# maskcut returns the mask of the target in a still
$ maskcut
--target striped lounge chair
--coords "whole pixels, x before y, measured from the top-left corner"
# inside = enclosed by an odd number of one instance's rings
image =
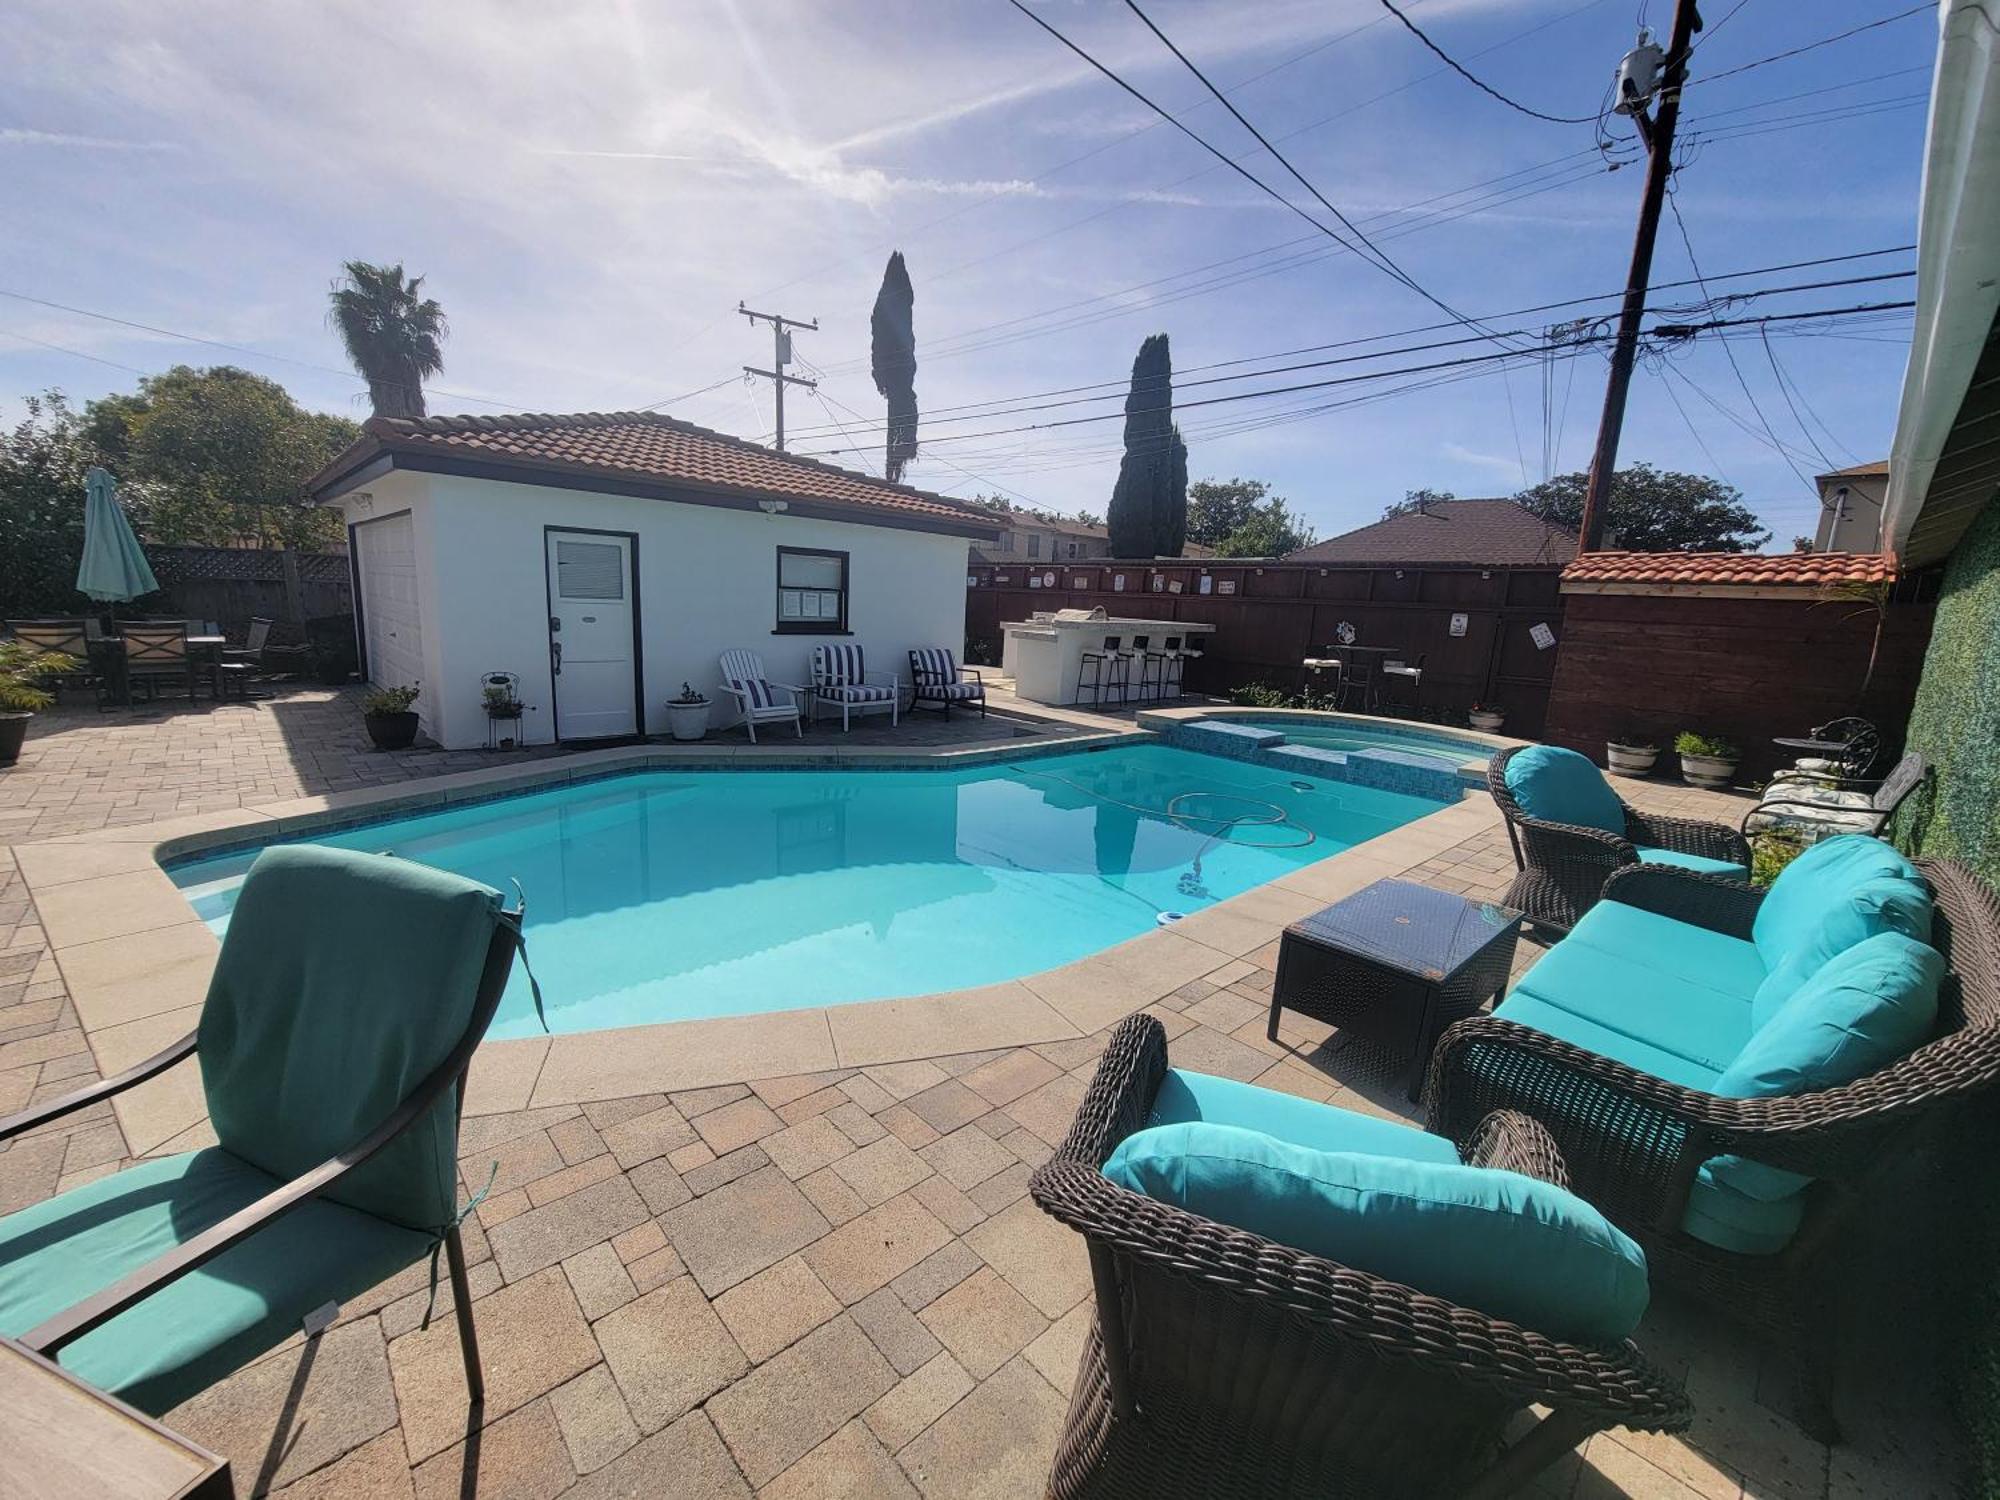
[[[928,702],[939,706],[947,719],[953,705],[976,703],[983,719],[986,711],[983,679],[977,669],[962,667],[948,648],[910,649],[909,657],[914,685],[912,712],[919,703]]]
[[[723,652],[720,658],[722,689],[736,700],[751,742],[756,743],[756,725],[791,722],[797,735],[803,738],[798,689],[788,684],[777,683],[768,679],[760,656],[743,648]]]
[[[814,645],[811,658],[812,694],[816,704],[823,702],[840,706],[844,733],[849,729],[852,713],[886,709],[890,714],[893,727],[899,720],[900,681],[892,674],[866,672],[863,648],[859,644]]]

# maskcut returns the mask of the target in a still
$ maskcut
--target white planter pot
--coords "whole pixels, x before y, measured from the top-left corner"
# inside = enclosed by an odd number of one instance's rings
[[[1469,715],[1469,725],[1475,730],[1488,733],[1498,733],[1504,724],[1504,714],[1474,712]]]
[[[1634,747],[1607,742],[1606,751],[1608,769],[1616,774],[1641,778],[1651,773],[1660,752],[1657,747]]]
[[[1679,757],[1684,779],[1693,785],[1707,789],[1722,789],[1730,786],[1737,764],[1735,760],[1712,756],[1689,755],[1683,754]]]
[[[704,736],[708,726],[710,703],[705,700],[697,704],[667,703],[665,707],[669,730],[674,740],[685,742],[700,741]]]

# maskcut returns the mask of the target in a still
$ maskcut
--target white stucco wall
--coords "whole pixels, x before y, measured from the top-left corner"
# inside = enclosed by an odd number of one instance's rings
[[[774,680],[803,681],[815,640],[847,640],[864,646],[870,672],[891,671],[908,681],[907,650],[920,644],[963,648],[966,538],[947,535],[451,476],[398,472],[367,483],[373,502],[363,511],[350,495],[341,502],[351,522],[408,508],[413,512],[419,565],[425,575],[422,624],[428,676],[420,704],[426,733],[450,748],[483,746],[487,728],[478,685],[481,673],[500,669],[520,674],[523,699],[536,709],[521,722],[524,743],[546,743],[555,736],[545,600],[545,525],[636,532],[644,678],[643,719],[647,732],[665,732],[662,704],[687,680],[717,701],[710,717],[717,728],[732,721],[733,703],[718,693],[720,651],[737,646],[758,651]],[[850,637],[775,635],[775,571],[779,545],[848,551]]]

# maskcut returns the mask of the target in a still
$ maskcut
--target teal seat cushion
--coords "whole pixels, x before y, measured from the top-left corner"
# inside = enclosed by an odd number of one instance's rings
[[[1624,837],[1627,829],[1623,804],[1597,767],[1579,752],[1549,745],[1535,745],[1511,755],[1504,769],[1504,783],[1527,816],[1538,820],[1591,827]]]
[[[497,891],[405,859],[315,846],[269,848],[256,859],[241,890],[199,1022],[198,1048],[210,1118],[222,1147],[281,1180],[299,1176],[363,1139],[442,1062],[468,1029],[501,903]],[[431,1112],[335,1188],[332,1198],[408,1227],[441,1230],[455,1217],[456,1103],[448,1089]]]
[[[1744,1255],[1772,1255],[1785,1248],[1802,1222],[1805,1207],[1804,1180],[1791,1192],[1763,1199],[1737,1190],[1717,1177],[1729,1162],[1741,1166],[1757,1165],[1731,1157],[1712,1159],[1699,1170],[1681,1225],[1688,1234],[1712,1246]]]
[[[1518,1173],[1353,1151],[1319,1151],[1236,1126],[1197,1122],[1147,1128],[1124,1139],[1104,1165],[1104,1174],[1124,1187],[1224,1224],[1559,1338],[1586,1344],[1612,1343],[1629,1335],[1646,1309],[1648,1290],[1645,1261],[1638,1247],[1588,1203],[1559,1188]]]
[[[1147,1120],[1149,1126],[1203,1122],[1252,1129],[1291,1144],[1329,1152],[1355,1152],[1453,1164],[1460,1162],[1452,1141],[1414,1127],[1230,1079],[1170,1068],[1163,1078]]]
[[[1646,846],[1637,846],[1637,852],[1641,862],[1675,867],[1705,874],[1718,875],[1747,880],[1750,872],[1744,865],[1730,861],[1719,860],[1675,850]]]
[[[1527,1027],[1681,1087],[1710,1092],[1720,1071],[1695,1058],[1601,1025],[1517,989],[1492,1011],[1495,1017]]]
[[[1755,1008],[1760,1025],[1771,1018],[1794,991],[1829,957],[1877,933],[1895,930],[1924,943],[1929,940],[1933,904],[1925,882],[1912,863],[1885,841],[1858,833],[1825,838],[1807,848],[1781,871],[1764,896],[1753,925],[1753,938],[1771,973],[1768,987],[1758,996]]]
[[[341,1205],[313,1199],[65,1348],[58,1362],[82,1378],[157,1416],[200,1391],[297,1331],[305,1314],[328,1301],[350,1299],[428,1254],[431,1237]],[[225,1151],[210,1150],[146,1161],[0,1219],[0,1334],[16,1338],[282,1186],[277,1179]]]
[[[1625,958],[1643,959],[1647,966],[1725,993],[1749,998],[1763,982],[1768,970],[1755,944],[1614,900],[1597,902],[1581,919],[1560,947],[1580,943]]]
[[[1603,1027],[1696,1062],[1718,1073],[1730,1064],[1751,1034],[1750,993],[1733,993],[1656,967],[1644,951],[1614,953],[1585,943],[1563,941],[1547,953],[1517,981],[1513,995],[1530,997]]]

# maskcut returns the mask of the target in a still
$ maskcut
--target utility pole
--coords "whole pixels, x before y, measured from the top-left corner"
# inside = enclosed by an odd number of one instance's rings
[[[1657,232],[1672,164],[1672,152],[1691,39],[1702,24],[1695,0],[1677,0],[1671,33],[1657,90],[1657,112],[1648,117],[1645,92],[1632,90],[1633,75],[1659,59],[1655,48],[1652,59],[1643,57],[1650,44],[1635,50],[1620,68],[1618,111],[1629,113],[1649,153],[1648,169],[1610,368],[1605,399],[1580,522],[1579,552],[1602,550],[1604,524],[1648,286]]]
[[[773,380],[775,393],[775,447],[782,452],[785,446],[784,401],[787,384],[816,389],[816,381],[786,374],[786,367],[791,361],[791,329],[799,328],[817,332],[817,321],[796,320],[779,314],[752,311],[739,301],[739,311],[754,324],[761,321],[771,323],[774,339],[773,369],[767,370],[749,366],[743,367],[747,374]]]

